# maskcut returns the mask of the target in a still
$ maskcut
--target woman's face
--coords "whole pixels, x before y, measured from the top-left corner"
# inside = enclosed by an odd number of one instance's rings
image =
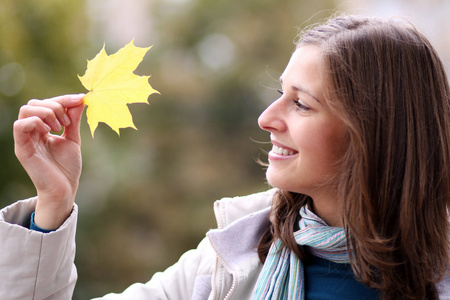
[[[335,186],[328,179],[337,172],[337,163],[348,147],[345,129],[343,123],[329,108],[325,102],[323,91],[324,84],[322,76],[320,49],[316,46],[302,46],[295,51],[280,79],[282,87],[282,95],[267,108],[260,116],[258,122],[261,128],[271,133],[271,140],[273,147],[269,154],[269,165],[266,176],[268,181],[271,185],[288,191],[306,194],[313,198],[327,194],[335,197]]]

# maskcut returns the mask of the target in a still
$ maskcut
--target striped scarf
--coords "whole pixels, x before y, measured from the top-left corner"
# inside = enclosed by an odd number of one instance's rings
[[[284,247],[279,239],[272,244],[262,270],[259,276],[255,289],[253,299],[269,299],[273,300],[278,299],[305,299],[304,280],[304,273],[302,264],[294,252]],[[339,227],[330,227],[321,219],[308,209],[302,206],[300,213],[299,230],[294,233],[295,240],[300,245],[308,246],[311,253],[316,256],[338,263],[349,263],[349,258],[347,250],[347,243],[344,229]]]

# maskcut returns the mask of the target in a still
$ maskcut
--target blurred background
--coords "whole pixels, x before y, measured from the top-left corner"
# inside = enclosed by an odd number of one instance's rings
[[[100,124],[92,140],[84,115],[82,123],[83,169],[77,201],[80,212],[78,226],[76,263],[80,274],[73,299],[85,299],[123,290],[133,282],[145,282],[155,273],[173,264],[183,252],[196,246],[208,229],[216,227],[212,207],[213,201],[222,197],[243,195],[268,189],[263,168],[256,161],[266,159],[268,135],[257,127],[257,117],[270,102],[277,98],[278,80],[294,48],[293,42],[298,29],[321,20],[338,11],[384,15],[405,15],[429,36],[448,67],[450,49],[449,20],[445,15],[450,9],[450,1],[424,0],[357,0],[351,1],[315,0],[44,0],[1,0],[0,9],[0,203],[2,207],[35,194],[32,184],[13,154],[12,126],[20,107],[32,98],[42,99],[62,94],[86,92],[76,76],[85,72],[87,59],[92,59],[105,43],[108,54],[114,53],[134,38],[137,46],[153,46],[135,72],[140,75],[151,75],[150,84],[162,94],[149,96],[150,105],[133,103],[130,107],[138,130],[122,129],[120,138],[106,125]]]

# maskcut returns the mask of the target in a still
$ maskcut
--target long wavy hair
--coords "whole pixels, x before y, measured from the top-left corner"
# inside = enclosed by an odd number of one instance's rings
[[[350,142],[348,150],[340,162],[339,174],[335,176],[338,198],[342,200],[342,217],[347,236],[353,270],[361,283],[382,290],[382,299],[438,299],[436,284],[450,268],[449,246],[450,154],[450,89],[443,65],[428,39],[409,23],[403,20],[356,16],[338,16],[300,34],[295,46],[316,45],[322,50],[326,87],[326,103],[342,120],[346,126]],[[300,207],[313,200],[307,196],[280,190],[275,198],[272,210],[271,225],[262,237],[258,249],[259,257],[263,263],[273,240],[278,238],[301,259],[306,259],[308,254],[296,244],[293,234],[298,222]]]

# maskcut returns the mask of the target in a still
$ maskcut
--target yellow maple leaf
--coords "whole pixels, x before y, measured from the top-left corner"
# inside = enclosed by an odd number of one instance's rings
[[[136,129],[129,110],[127,104],[132,103],[148,103],[149,94],[160,93],[151,87],[148,81],[150,76],[139,76],[133,73],[142,60],[144,56],[151,47],[144,48],[136,47],[132,41],[114,54],[108,56],[105,50],[105,45],[102,49],[92,60],[88,60],[86,73],[82,76],[78,76],[83,86],[89,91],[84,98],[84,103],[87,107],[86,113],[89,126],[93,137],[99,122],[103,122],[110,126],[120,136],[120,128],[130,127]]]

